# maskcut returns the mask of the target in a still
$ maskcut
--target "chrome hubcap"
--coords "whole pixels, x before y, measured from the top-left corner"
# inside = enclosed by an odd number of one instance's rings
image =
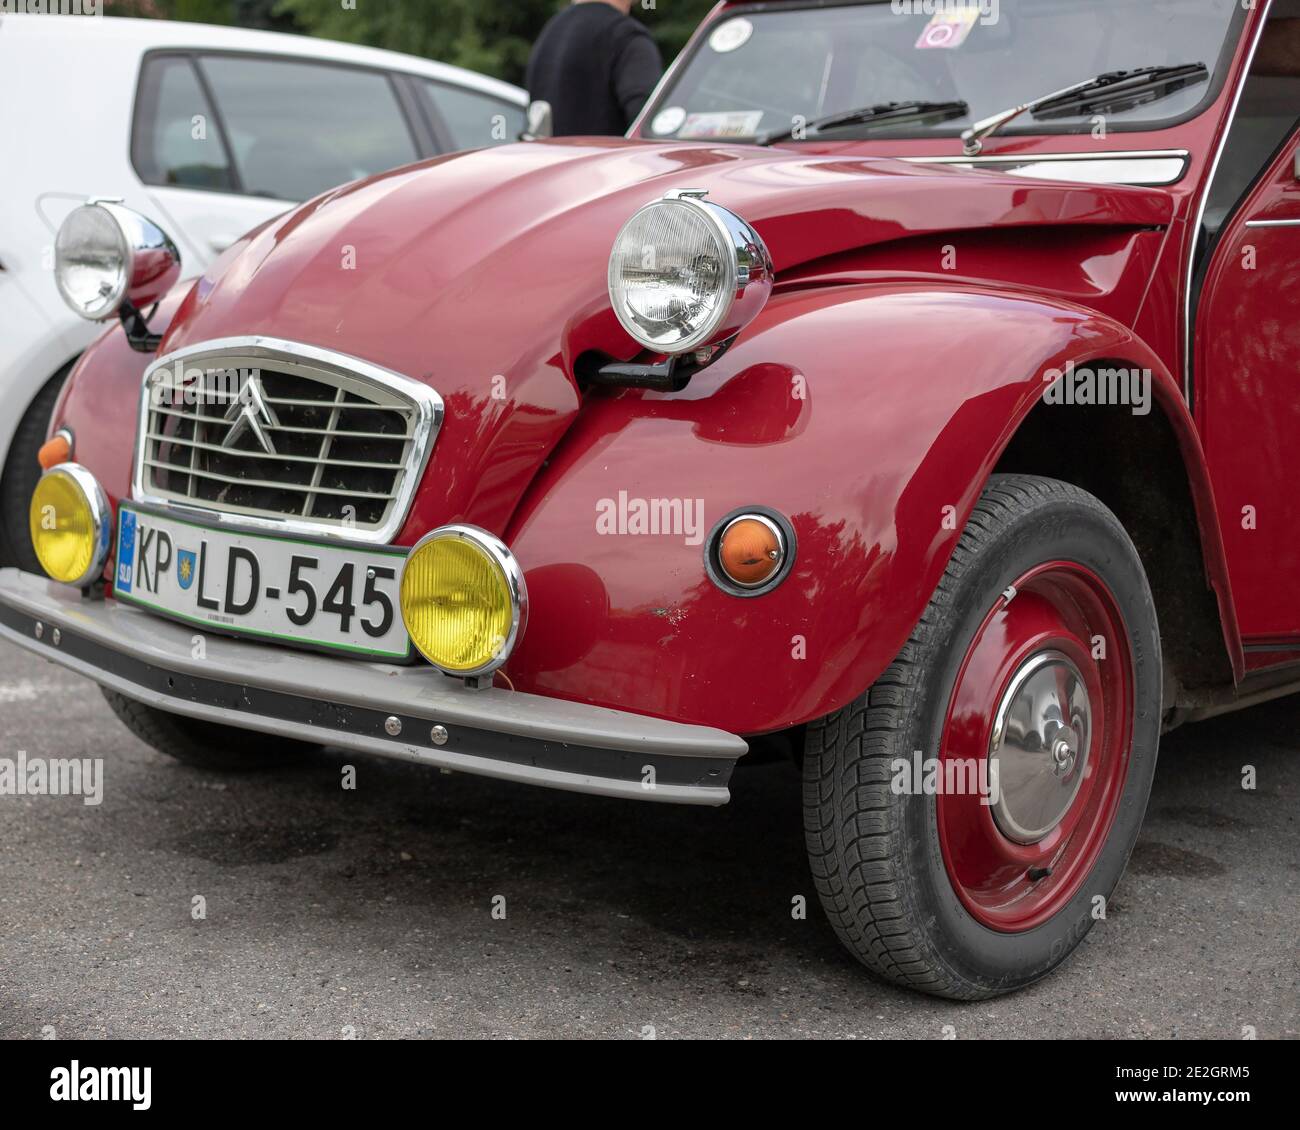
[[[1073,662],[1060,651],[1046,651],[1030,657],[1015,673],[997,709],[989,753],[990,771],[996,774],[998,796],[992,811],[1000,832],[1017,843],[1032,844],[1046,837],[1064,818],[1082,783],[1091,739],[1091,706],[1082,675]]]

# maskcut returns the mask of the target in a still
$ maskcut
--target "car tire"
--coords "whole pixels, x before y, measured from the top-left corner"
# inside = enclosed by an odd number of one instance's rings
[[[1162,667],[1156,612],[1138,553],[1120,522],[1097,498],[1065,482],[1024,475],[994,475],[978,502],[928,607],[893,663],[856,702],[807,727],[804,767],[805,832],[815,886],[831,925],[848,950],[873,972],[902,986],[953,999],[981,999],[1012,991],[1042,978],[1071,953],[1103,913],[1137,839],[1154,775],[1160,731]]]
[[[129,698],[102,686],[102,693],[119,720],[138,738],[155,749],[191,767],[218,772],[245,772],[278,767],[303,760],[307,755],[320,751],[321,746],[190,718],[159,709]]]
[[[31,498],[42,471],[37,459],[38,452],[45,441],[55,405],[71,366],[46,382],[19,422],[6,457],[0,482],[0,567],[15,566],[25,571],[44,575],[31,543],[29,528],[29,510]]]

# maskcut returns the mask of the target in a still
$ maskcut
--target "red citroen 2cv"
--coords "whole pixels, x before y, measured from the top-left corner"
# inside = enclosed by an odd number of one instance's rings
[[[1300,689],[1300,313],[1300,134],[1300,5],[1279,0],[922,0],[720,3],[666,77],[627,139],[546,139],[431,160],[330,191],[247,235],[192,285],[175,286],[175,253],[162,229],[109,201],[74,211],[57,236],[55,282],[84,317],[120,319],[80,360],[53,418],[30,528],[46,577],[0,573],[0,634],[99,683],[134,733],[185,762],[231,768],[320,744],[527,783],[651,801],[722,805],[741,757],[782,750],[802,765],[807,843],[815,884],[835,932],[868,968],[905,986],[960,999],[998,994],[1040,979],[1079,944],[1123,872],[1147,804],[1162,729]]]

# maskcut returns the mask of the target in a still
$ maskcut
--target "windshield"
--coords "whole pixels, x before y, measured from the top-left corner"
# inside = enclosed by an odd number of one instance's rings
[[[1105,129],[1159,128],[1190,116],[1209,99],[1230,60],[1237,0],[946,0],[879,0],[835,5],[761,3],[733,9],[716,18],[658,94],[639,134],[652,139],[753,138],[851,110],[899,102],[968,103],[967,114],[922,120],[845,124],[817,135],[818,139],[953,136],[972,122],[1106,72],[1156,66],[1204,63],[1210,77],[1141,104],[1105,108]],[[1038,121],[1028,114],[1003,130],[1003,134],[1087,132],[1096,128],[1097,108],[1087,106],[1077,113]]]

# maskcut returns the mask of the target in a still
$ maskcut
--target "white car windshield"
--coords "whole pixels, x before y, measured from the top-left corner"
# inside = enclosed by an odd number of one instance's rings
[[[1117,71],[1179,67],[1184,73],[1130,82],[1128,94],[1087,100],[1021,118],[1001,131],[1007,134],[1087,132],[1102,114],[1108,129],[1160,128],[1186,118],[1205,104],[1221,80],[1241,26],[1238,0],[969,0],[878,0],[835,5],[762,3],[733,8],[715,18],[659,92],[638,133],[650,139],[755,139],[849,111],[893,106],[893,115],[829,126],[818,138],[951,136],[980,119],[1077,83]],[[905,113],[918,102],[931,113]]]

